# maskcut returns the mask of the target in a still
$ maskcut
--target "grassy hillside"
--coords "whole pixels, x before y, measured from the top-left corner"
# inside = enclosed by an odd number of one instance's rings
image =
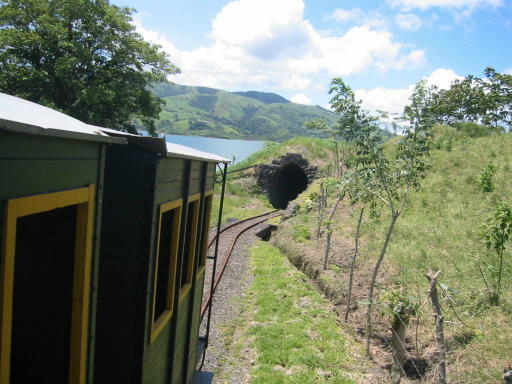
[[[479,235],[481,225],[502,199],[512,204],[512,134],[505,134],[473,139],[459,139],[454,141],[451,151],[444,149],[434,151],[431,158],[432,170],[424,182],[420,192],[412,194],[409,204],[398,223],[388,256],[395,274],[393,280],[395,284],[404,288],[409,294],[423,299],[426,295],[428,285],[425,275],[428,268],[441,271],[440,282],[446,286],[448,299],[443,300],[447,318],[447,331],[451,348],[449,354],[449,372],[452,383],[498,383],[501,369],[512,355],[512,247],[510,243],[505,255],[503,301],[501,306],[490,306],[482,271],[488,280],[494,279],[497,265],[495,255],[487,251]],[[489,163],[498,169],[492,179],[493,191],[484,193],[479,180]],[[384,220],[368,224],[365,231],[369,239],[384,233]],[[370,254],[375,254],[378,242],[372,241],[368,243]],[[432,325],[432,319],[423,318],[427,325]],[[432,311],[427,307],[425,313]]]
[[[226,188],[226,198],[224,202],[223,217],[224,222],[229,218],[241,220],[262,213],[267,212],[274,209],[266,199],[255,186],[255,179],[250,176],[251,170],[248,177],[240,177],[240,174],[234,173],[228,177]],[[276,159],[288,152],[294,152],[302,154],[304,158],[308,159],[312,165],[321,165],[329,161],[332,157],[332,144],[328,139],[297,137],[287,140],[280,144],[271,144],[262,150],[253,154],[243,161],[229,168],[229,170],[239,169],[256,164],[269,163],[274,159]],[[212,222],[216,222],[217,218],[219,200],[217,197],[214,202]],[[217,184],[217,192],[220,193],[220,184]]]
[[[486,249],[480,235],[481,225],[502,200],[512,204],[512,134],[493,135],[477,138],[470,138],[462,132],[448,127],[438,127],[436,141],[429,162],[432,166],[419,191],[413,192],[404,212],[398,221],[378,282],[379,299],[385,291],[397,290],[415,299],[419,305],[419,314],[412,321],[407,332],[407,347],[412,356],[425,363],[427,368],[422,374],[425,383],[435,383],[436,367],[434,321],[428,295],[429,285],[425,275],[429,268],[442,271],[439,278],[441,302],[445,319],[445,331],[448,344],[448,378],[450,383],[501,383],[502,368],[509,363],[512,353],[512,242],[507,244],[504,267],[502,297],[500,305],[491,305],[486,284],[495,281],[498,265],[496,255]],[[297,265],[305,270],[334,302],[340,312],[345,309],[348,269],[353,251],[353,238],[358,207],[344,201],[333,220],[332,250],[326,272],[321,270],[325,235],[316,240],[317,212],[315,197],[319,193],[318,181],[298,198],[299,208],[294,217],[280,224],[274,242]],[[387,212],[381,209],[380,214],[372,218],[366,217],[363,223],[361,256],[356,268],[354,300],[349,326],[363,331],[366,296],[372,268],[384,236],[387,219]],[[280,145],[271,145],[238,166],[269,161],[289,151],[298,151],[305,154],[311,163],[324,167],[331,161],[329,141],[297,138]],[[255,206],[255,201],[259,201],[261,212],[269,208],[251,187],[249,178],[231,180],[228,201],[232,201],[232,216],[245,210],[244,206]],[[377,361],[382,367],[390,363],[391,356],[388,345],[390,323],[377,303],[375,330],[379,336],[374,345]],[[496,171],[489,180],[492,191],[484,192],[482,180],[491,165]],[[390,153],[395,140],[391,140],[387,146]],[[242,195],[245,200],[243,204],[238,203]],[[330,205],[334,200],[333,194],[329,199]],[[405,384],[415,380],[404,380]]]
[[[157,95],[165,100],[166,104],[163,108],[156,126],[159,132],[191,135],[282,141],[295,136],[313,136],[312,132],[305,129],[303,125],[305,121],[316,118],[322,118],[333,123],[337,119],[335,114],[323,108],[292,103],[278,95],[269,93],[257,92],[242,92],[232,93],[216,89],[203,87],[195,87],[167,84],[156,84],[153,89]]]
[[[430,286],[425,276],[429,268],[442,271],[439,278],[441,302],[445,318],[445,330],[448,343],[448,377],[450,383],[499,383],[504,365],[509,363],[512,350],[512,246],[509,242],[505,255],[502,302],[499,306],[491,305],[485,279],[489,283],[495,280],[498,267],[496,255],[486,249],[479,235],[481,226],[500,201],[512,202],[512,134],[470,138],[459,131],[446,127],[438,127],[436,142],[429,161],[432,167],[420,190],[411,194],[411,198],[397,224],[378,282],[379,301],[385,291],[398,290],[418,302],[419,314],[412,322],[407,333],[407,347],[411,354],[427,364],[427,371],[422,373],[425,383],[435,383],[436,369],[435,340],[433,312],[428,296]],[[314,189],[304,192],[297,215],[281,225],[275,237],[275,242],[298,266],[303,268],[338,306],[340,311],[344,311],[349,267],[353,249],[353,239],[358,209],[347,201],[343,202],[333,221],[332,251],[328,270],[322,271],[322,260],[325,236],[315,239],[317,216]],[[364,329],[365,303],[371,271],[383,240],[388,219],[386,210],[380,210],[380,216],[364,219],[361,256],[356,268],[354,305],[351,311],[350,324],[357,329]],[[378,335],[374,347],[380,365],[390,364],[391,355],[388,346],[390,322],[384,314],[382,304],[377,301],[375,330]],[[491,178],[492,192],[483,192],[482,179],[490,165],[496,168],[496,173]],[[387,146],[390,153],[395,140],[391,140]],[[329,200],[332,205],[334,195]]]

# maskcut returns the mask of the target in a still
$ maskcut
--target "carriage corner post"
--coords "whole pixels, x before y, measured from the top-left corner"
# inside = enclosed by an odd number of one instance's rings
[[[216,273],[220,236],[219,236],[221,229],[223,208],[225,196],[225,190],[227,178],[227,168],[228,164],[224,162],[224,169],[220,171],[222,175],[221,188],[221,192],[219,206],[219,210],[217,224],[217,233],[215,241],[214,255],[213,262],[210,291],[210,298],[208,302],[208,310],[206,330],[206,334],[204,338],[204,349],[208,348],[210,328],[211,324],[211,317],[213,300],[212,299],[214,292],[215,288],[214,284],[214,280]],[[202,368],[202,362],[201,365]]]

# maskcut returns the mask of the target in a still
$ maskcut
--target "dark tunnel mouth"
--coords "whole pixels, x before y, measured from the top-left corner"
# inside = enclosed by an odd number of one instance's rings
[[[298,195],[306,189],[308,185],[308,177],[304,170],[299,166],[293,163],[282,165],[274,177],[272,181],[272,185],[269,194],[271,204],[276,208],[281,209],[285,209],[290,201],[296,199]]]

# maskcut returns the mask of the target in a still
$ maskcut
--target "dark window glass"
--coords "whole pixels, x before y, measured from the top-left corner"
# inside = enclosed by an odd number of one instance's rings
[[[157,276],[155,298],[154,322],[158,319],[166,309],[170,309],[168,305],[170,298],[169,282],[171,263],[171,240],[173,229],[175,210],[170,210],[163,213],[161,219],[157,271]]]

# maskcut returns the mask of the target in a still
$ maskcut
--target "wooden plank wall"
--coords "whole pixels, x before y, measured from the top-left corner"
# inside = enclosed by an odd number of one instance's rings
[[[106,162],[103,213],[103,224],[99,270],[98,299],[95,356],[95,375],[94,384],[118,382],[123,383],[140,383],[142,374],[142,366],[144,335],[146,282],[147,282],[151,222],[150,217],[152,212],[155,165],[155,158],[134,147],[113,146],[108,148]]]
[[[101,167],[100,155],[103,144],[86,141],[23,134],[10,132],[0,131],[0,219],[0,233],[3,233],[4,222],[3,220],[6,200],[19,197],[56,192],[83,187],[93,184],[97,186],[101,184],[99,168]],[[88,374],[87,383],[93,383],[92,375]],[[91,307],[90,319],[94,318],[94,308]],[[0,236],[0,250],[2,246],[2,236]],[[92,259],[97,259],[98,255],[94,254]],[[93,249],[97,249],[97,245],[93,243]],[[97,187],[97,193],[102,193]],[[100,241],[96,237],[95,242]],[[92,281],[93,287],[96,282]],[[93,349],[88,347],[89,352]]]
[[[188,362],[187,373],[187,383],[191,382],[192,379],[195,372],[195,365],[197,348],[198,336],[200,321],[200,313],[202,301],[202,297],[204,284],[205,274],[204,270],[198,275],[196,275],[196,280],[195,289],[193,300],[193,307],[191,321],[192,321],[191,328],[191,334],[189,344]]]
[[[159,206],[164,203],[182,198],[185,185],[185,178],[186,160],[169,158],[159,160],[157,165],[155,183],[155,202],[152,216],[154,223],[151,233],[151,237],[153,245],[151,252],[150,264],[151,268],[147,286],[148,298],[146,305],[146,329],[151,329],[151,317],[152,313],[151,301],[154,283],[154,260],[156,256],[156,241],[158,230],[158,224]],[[146,384],[165,384],[169,383],[171,372],[171,358],[172,354],[170,348],[174,340],[173,323],[176,316],[174,315],[151,345],[149,341],[149,332],[145,332],[144,353],[145,360],[143,370],[143,377],[142,382]],[[187,204],[183,204],[184,211]],[[175,289],[179,289],[179,284]]]
[[[206,185],[205,190],[207,191],[213,189],[214,189],[215,184],[214,177],[215,179],[216,164],[214,163],[208,163],[207,166]],[[222,163],[221,166],[223,167]]]
[[[178,312],[176,335],[178,335],[175,345],[174,354],[173,379],[172,383],[180,384],[184,382],[188,383],[187,378],[188,368],[192,362],[189,360],[191,338],[193,333],[191,328],[193,321],[193,305],[196,298],[195,294],[197,285],[195,270],[191,288],[187,294],[180,302],[180,306]],[[189,185],[189,195],[192,195],[203,192],[205,174],[203,171],[203,163],[198,161],[193,161],[191,164],[191,169]],[[199,219],[197,231],[195,253],[193,257],[196,261],[199,250],[199,246],[201,226],[201,222]]]
[[[0,200],[31,195],[54,192],[86,186],[90,184],[97,184],[99,157],[99,147],[97,143],[74,140],[51,138],[0,131],[0,173],[1,179]]]

